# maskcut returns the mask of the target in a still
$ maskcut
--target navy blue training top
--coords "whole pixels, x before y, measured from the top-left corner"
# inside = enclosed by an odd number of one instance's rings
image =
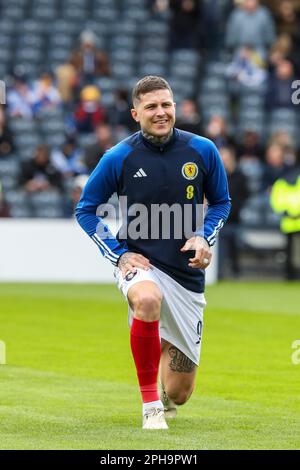
[[[89,178],[76,209],[76,216],[80,225],[99,247],[101,253],[116,266],[120,255],[127,251],[139,253],[148,258],[152,264],[167,274],[188,290],[200,293],[204,292],[205,280],[204,270],[188,267],[191,252],[182,253],[180,249],[188,238],[194,234],[203,235],[211,247],[215,243],[217,235],[224,224],[230,212],[230,201],[226,174],[218,150],[210,140],[175,128],[170,141],[163,145],[157,146],[146,139],[140,131],[127,138],[106,152]],[[183,232],[179,239],[175,223],[171,216],[169,236],[165,237],[162,227],[157,227],[157,215],[155,219],[150,209],[164,206],[171,207],[174,203],[183,209],[191,205],[193,232],[187,238]],[[120,230],[115,238],[97,212],[98,206],[106,203],[115,191],[126,203],[122,218],[127,222],[127,230]],[[205,196],[208,206],[202,227],[197,225],[198,204],[203,204]],[[139,218],[141,204],[148,209],[146,219],[144,214]],[[143,233],[139,237],[139,230]]]

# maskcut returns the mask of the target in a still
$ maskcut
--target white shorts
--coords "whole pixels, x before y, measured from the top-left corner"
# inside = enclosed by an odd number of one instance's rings
[[[154,266],[153,269],[148,271],[137,268],[137,272],[131,279],[127,280],[123,278],[120,269],[116,268],[114,274],[117,284],[126,299],[129,288],[141,281],[153,281],[160,289],[163,297],[161,309],[160,322],[160,337],[168,341],[183,353],[196,364],[199,365],[202,339],[203,317],[203,311],[206,305],[204,294],[200,293],[196,293],[186,289],[168,275]],[[128,321],[130,327],[133,319],[133,313],[130,307],[128,307]]]

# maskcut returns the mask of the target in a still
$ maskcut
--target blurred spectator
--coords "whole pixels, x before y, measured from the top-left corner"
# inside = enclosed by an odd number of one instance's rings
[[[264,152],[263,146],[261,144],[259,135],[257,132],[250,130],[246,130],[243,135],[241,144],[237,146],[237,154],[239,159],[248,158],[257,158],[262,159]]]
[[[104,153],[111,148],[114,144],[113,136],[112,131],[112,127],[107,124],[101,124],[96,128],[95,135],[95,139],[96,139],[95,143],[87,147],[85,153],[84,159],[84,163],[86,166],[89,172],[92,172],[96,166],[99,162]]]
[[[74,216],[74,212],[77,205],[81,196],[82,191],[88,179],[88,175],[79,175],[74,178],[72,186],[70,192],[70,203],[68,208],[67,209],[67,216],[72,217]]]
[[[0,217],[8,217],[10,216],[10,212],[9,207],[5,199],[2,187],[1,180],[0,183]]]
[[[300,37],[300,20],[299,16],[296,11],[294,3],[292,0],[282,0],[278,2],[276,19],[277,23],[277,30],[279,34],[285,33],[291,36],[293,40],[299,45]]]
[[[74,137],[69,137],[60,149],[56,149],[52,151],[51,156],[51,162],[56,169],[66,178],[72,177],[87,172],[87,170],[83,162],[83,158],[82,151],[78,148],[76,140]]]
[[[272,144],[267,147],[265,162],[266,161],[263,178],[263,188],[270,190],[275,181],[280,178],[285,174],[289,167],[284,161],[284,153],[283,149],[280,145],[276,144]]]
[[[234,146],[235,144],[233,137],[228,134],[226,123],[223,117],[215,115],[211,118],[207,126],[205,134],[207,138],[211,139],[219,149],[225,146]]]
[[[67,62],[58,66],[55,71],[56,75],[58,91],[59,91],[61,98],[64,103],[72,103],[75,97],[74,94],[75,88],[77,87],[79,80],[75,67],[69,62]]]
[[[111,69],[106,51],[96,49],[96,35],[91,31],[83,31],[80,37],[80,45],[78,49],[74,51],[70,58],[69,62],[73,65],[76,71],[82,79],[83,83],[93,83],[94,78],[102,76],[111,76]]]
[[[294,106],[292,102],[292,84],[295,79],[294,68],[293,63],[285,59],[280,61],[276,67],[275,72],[271,74],[268,82],[266,98],[266,105],[268,109],[288,108]]]
[[[147,0],[148,7],[152,14],[156,15],[158,16],[163,14],[168,11],[169,11],[169,0]]]
[[[100,124],[104,122],[105,118],[105,113],[104,109],[100,103],[101,95],[100,91],[95,85],[90,85],[83,88],[80,93],[80,101],[75,111],[74,118],[76,128],[79,132],[84,133],[92,133],[96,128]]]
[[[203,0],[203,6],[201,10],[200,29],[200,35],[201,47],[203,53],[208,52],[217,58],[222,54],[227,19],[232,9],[232,0]]]
[[[172,14],[170,24],[170,50],[193,48],[198,47],[198,40],[200,21],[200,2],[197,0],[170,0],[170,9]]]
[[[291,37],[287,34],[281,34],[274,43],[270,51],[269,59],[271,67],[276,67],[283,59],[288,58],[291,53],[292,49],[292,42]]]
[[[240,272],[238,245],[238,225],[240,221],[240,212],[245,202],[249,195],[248,184],[247,179],[243,173],[238,169],[235,152],[233,148],[225,147],[220,148],[220,154],[227,174],[229,190],[232,205],[230,215],[228,220],[222,231],[219,241],[219,246],[220,274],[220,278],[223,278],[228,268],[230,269],[233,275],[238,276]]]
[[[266,7],[260,5],[258,0],[244,0],[240,6],[235,7],[230,16],[228,21],[226,35],[226,46],[233,52],[245,46],[250,46],[265,56],[266,52],[275,40],[275,26],[274,21],[269,11]]]
[[[265,63],[260,54],[251,47],[244,46],[236,52],[232,62],[228,67],[226,74],[229,78],[243,85],[243,86],[252,87],[258,86],[265,82],[267,76],[267,72],[265,69]]]
[[[1,157],[5,157],[8,155],[12,152],[14,147],[13,142],[13,137],[11,132],[6,122],[6,119],[3,107],[0,106],[0,159]]]
[[[16,73],[13,77],[13,84],[9,87],[7,95],[8,114],[12,117],[17,118],[32,118],[33,114],[32,107],[32,92],[26,80],[24,75]]]
[[[276,144],[280,146],[283,150],[284,156],[284,162],[289,166],[295,165],[297,162],[297,156],[294,142],[290,135],[285,131],[281,130],[276,132],[271,136],[270,142],[270,146],[272,144]]]
[[[132,118],[130,109],[131,109],[129,96],[128,95],[128,91],[124,89],[117,89],[114,94],[114,102],[108,110],[108,120],[111,125],[115,127],[119,126],[124,127],[127,131],[132,132],[136,132],[139,128],[136,122]]]
[[[201,118],[197,108],[196,102],[192,98],[188,98],[183,100],[180,104],[176,121],[176,127],[177,127],[185,131],[194,133],[198,135],[202,134]]]
[[[62,189],[62,174],[54,168],[50,161],[50,153],[48,147],[44,145],[38,145],[36,149],[33,157],[31,160],[23,162],[21,174],[19,181],[19,185],[30,192],[35,192],[53,189]]]
[[[46,110],[52,109],[58,107],[61,103],[61,98],[59,93],[53,81],[51,74],[46,72],[42,74],[40,78],[33,84],[32,91],[32,107],[34,115],[36,116],[42,113]]]

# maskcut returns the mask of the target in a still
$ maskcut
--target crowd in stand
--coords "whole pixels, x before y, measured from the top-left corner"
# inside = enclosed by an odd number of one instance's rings
[[[229,179],[230,188],[235,202],[231,222],[237,222],[242,204],[250,194],[267,191],[286,169],[296,165],[299,145],[294,136],[285,131],[278,131],[266,136],[263,129],[245,129],[238,133],[239,101],[246,91],[262,90],[263,106],[267,112],[288,109],[300,113],[291,99],[293,81],[300,77],[300,0],[281,0],[275,1],[241,0],[233,2],[228,0],[149,0],[148,7],[151,14],[158,18],[168,13],[170,51],[181,49],[192,49],[198,51],[204,62],[227,62],[223,72],[227,83],[232,126],[228,124],[225,116],[213,115],[207,120],[203,119],[203,108],[194,96],[186,96],[178,105],[177,126],[182,129],[206,136],[214,141],[221,153]],[[104,77],[113,78],[113,73],[108,52],[97,47],[97,39],[92,31],[85,31],[80,35],[79,45],[70,56],[68,60],[57,67],[54,73],[46,71],[35,80],[29,80],[17,67],[11,78],[7,95],[7,105],[0,108],[0,160],[4,160],[17,153],[16,147],[10,125],[14,120],[22,119],[40,122],[53,112],[61,111],[64,140],[60,145],[48,146],[43,142],[38,142],[31,158],[21,162],[18,183],[18,187],[30,193],[53,190],[68,193],[70,202],[75,203],[85,178],[77,178],[91,173],[106,150],[122,138],[137,130],[135,122],[131,118],[130,111],[131,103],[126,87],[115,89],[113,102],[109,105],[102,104],[102,92],[97,80]],[[8,216],[10,211],[0,186],[0,216]],[[257,168],[255,177],[251,178],[253,168]],[[71,215],[73,211],[67,209],[63,214]]]

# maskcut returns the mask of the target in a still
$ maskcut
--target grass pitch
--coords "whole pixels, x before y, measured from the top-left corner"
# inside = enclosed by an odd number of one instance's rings
[[[170,422],[168,431],[141,431],[141,402],[130,351],[126,304],[115,286],[79,285],[0,284],[0,340],[5,341],[7,350],[7,365],[0,366],[0,449],[243,449],[300,449],[300,366],[292,363],[292,343],[300,337],[300,283],[220,283],[208,288],[206,294],[208,305],[206,309],[201,363],[198,373],[196,390],[188,403],[179,409],[178,418]]]

